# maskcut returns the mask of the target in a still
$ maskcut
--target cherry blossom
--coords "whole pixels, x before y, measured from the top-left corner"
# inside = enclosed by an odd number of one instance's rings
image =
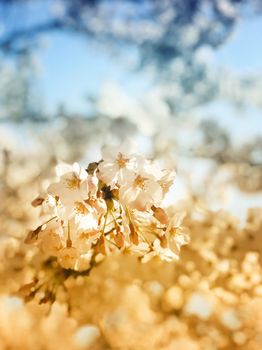
[[[130,152],[130,148],[126,144],[120,147],[107,147],[102,150],[102,160],[91,163],[85,168],[76,163],[72,165],[64,164],[57,167],[57,182],[51,183],[47,189],[47,193],[43,193],[32,202],[33,207],[40,206],[42,215],[46,218],[43,224],[28,233],[24,243],[37,245],[42,253],[48,256],[56,258],[59,265],[64,269],[83,271],[90,269],[94,263],[115,252],[129,253],[137,255],[144,263],[157,256],[164,261],[178,260],[181,247],[189,242],[189,238],[185,229],[181,224],[185,213],[176,213],[172,216],[168,215],[168,210],[161,205],[166,194],[173,183],[175,174],[173,170],[162,169],[157,163],[142,156]]]
[[[128,179],[133,179],[135,175],[134,169],[135,165],[135,159],[134,155],[130,154],[128,151],[128,144],[124,144],[121,148],[112,146],[110,147],[103,147],[102,152],[103,161],[99,164],[100,178],[109,186],[114,187],[117,183],[121,184]]]
[[[158,256],[161,260],[166,261],[178,260],[179,256],[170,249],[168,248],[163,248],[159,239],[156,239],[153,244],[152,249],[149,253],[145,254],[143,258],[142,257],[142,262],[147,262],[153,258],[154,257]]]
[[[72,166],[65,164],[57,167],[57,174],[59,177],[59,181],[50,185],[47,190],[49,194],[53,196],[54,198],[58,198],[62,203],[64,205],[68,207],[73,206],[75,202],[79,202],[80,198],[82,201],[88,197],[88,180],[87,182],[88,175],[84,168],[75,162]]]
[[[174,215],[171,219],[167,227],[166,234],[167,241],[167,245],[172,251],[176,251],[179,255],[179,253],[181,246],[188,244],[190,239],[188,234],[188,230],[184,227],[182,225],[183,220],[187,213],[183,212],[179,212]]]

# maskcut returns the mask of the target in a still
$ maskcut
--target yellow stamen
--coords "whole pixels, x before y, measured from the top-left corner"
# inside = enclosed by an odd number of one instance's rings
[[[119,152],[118,154],[117,161],[119,168],[125,168],[127,163],[129,162],[129,159],[128,158],[124,158],[123,154]]]
[[[86,206],[81,202],[75,202],[75,209],[78,214],[86,215],[88,212],[88,210]]]
[[[144,189],[145,185],[145,181],[148,180],[140,175],[139,175],[135,178],[134,183],[134,184],[137,188],[138,187],[142,189]]]
[[[75,176],[74,177],[70,179],[66,179],[67,187],[70,189],[74,189],[78,188],[78,189],[80,188],[81,180]]]

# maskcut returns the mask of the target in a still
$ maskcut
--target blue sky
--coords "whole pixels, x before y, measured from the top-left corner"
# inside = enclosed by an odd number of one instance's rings
[[[69,111],[79,111],[83,112],[87,111],[87,95],[94,95],[99,92],[103,84],[107,81],[115,81],[132,93],[138,90],[142,90],[149,86],[146,82],[145,77],[131,72],[128,68],[129,63],[120,64],[119,60],[113,58],[113,54],[106,49],[88,42],[82,38],[76,35],[70,34],[65,35],[60,33],[53,36],[49,39],[49,47],[40,56],[40,61],[42,69],[42,73],[40,77],[40,82],[42,86],[48,110],[53,110],[58,103],[64,103]],[[130,50],[129,56],[135,56],[134,52]]]
[[[262,17],[258,17],[252,19],[240,21],[235,31],[226,44],[219,49],[216,55],[216,60],[220,63],[229,66],[236,71],[241,72],[248,72],[258,70],[262,71],[262,45],[260,40],[262,33]]]
[[[127,68],[128,64],[121,64],[118,60],[114,60],[108,49],[93,45],[82,38],[74,35],[58,33],[49,37],[47,48],[40,55],[40,61],[42,69],[40,79],[40,84],[44,97],[45,107],[47,111],[51,111],[55,109],[58,104],[63,103],[70,112],[84,112],[88,111],[87,95],[93,95],[99,92],[104,82],[111,80],[115,81],[130,93],[135,94],[143,91],[148,88],[148,82],[144,74],[130,73]],[[214,58],[214,64],[226,66],[237,72],[253,72],[258,70],[262,71],[262,46],[260,43],[259,38],[262,33],[262,18],[253,18],[253,19],[240,21],[235,31],[226,44],[217,51]]]

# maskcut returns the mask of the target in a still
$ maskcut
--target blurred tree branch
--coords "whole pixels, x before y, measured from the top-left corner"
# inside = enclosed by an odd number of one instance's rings
[[[24,39],[27,40],[32,39],[39,34],[55,30],[61,29],[65,26],[63,26],[63,22],[58,20],[52,20],[52,21],[41,24],[38,25],[30,28],[18,30],[16,30],[11,33],[7,36],[0,40],[0,47],[4,52],[18,54],[23,54],[28,52],[29,48],[30,47],[26,47],[20,48],[16,46],[18,40]]]
[[[141,51],[142,64],[154,61],[161,64],[163,60],[167,63],[175,58],[194,51],[204,45],[216,48],[228,38],[240,16],[244,7],[248,8],[251,13],[255,13],[261,10],[261,3],[256,0],[251,0],[247,2],[243,0],[216,0],[208,2],[204,0],[170,0],[166,1],[146,0],[141,1],[131,0],[118,1],[98,0],[54,0],[50,1],[36,0],[33,5],[29,0],[14,0],[10,1],[0,0],[0,10],[2,14],[3,31],[0,35],[0,49],[7,53],[19,53],[23,50],[29,49],[35,37],[46,32],[57,30],[69,30],[102,39],[118,42],[138,45]],[[39,5],[39,11],[46,12],[45,21],[39,15],[35,16],[34,8]],[[13,19],[14,25],[10,27],[9,22]],[[33,16],[37,17],[32,21]],[[21,40],[23,41],[21,49]],[[26,12],[27,16],[23,16]]]

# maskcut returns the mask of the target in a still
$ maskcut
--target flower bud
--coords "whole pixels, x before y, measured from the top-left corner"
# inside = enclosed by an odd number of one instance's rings
[[[168,224],[169,220],[168,216],[165,211],[162,208],[158,207],[152,206],[153,214],[154,216],[161,224],[166,225]]]
[[[135,229],[134,225],[131,223],[129,224],[130,232],[130,239],[133,244],[138,245],[139,243],[139,238],[136,230]]]
[[[125,244],[124,240],[124,236],[122,232],[121,233],[121,229],[119,225],[116,229],[116,234],[114,236],[114,240],[116,244],[118,247],[119,248],[123,248]]]

